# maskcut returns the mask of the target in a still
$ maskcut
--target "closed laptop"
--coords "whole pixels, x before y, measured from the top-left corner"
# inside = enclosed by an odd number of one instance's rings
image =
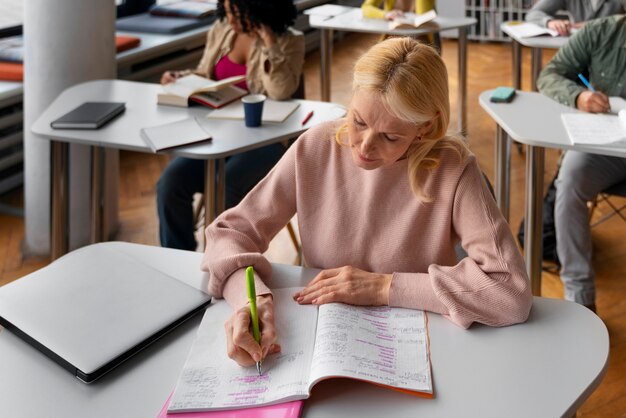
[[[83,381],[88,383],[97,379],[169,331],[205,308],[210,302],[210,296],[126,254],[118,247],[99,244],[79,249],[57,260],[48,266],[0,288],[0,324],[19,336]]]

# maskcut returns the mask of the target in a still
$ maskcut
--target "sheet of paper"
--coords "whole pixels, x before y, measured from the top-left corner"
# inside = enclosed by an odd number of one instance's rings
[[[385,385],[432,393],[432,388],[426,322],[424,311],[384,307],[361,307],[339,304],[320,305],[318,317],[318,327],[311,374],[312,382],[331,376],[339,376],[370,380]]]
[[[242,368],[227,356],[224,323],[233,312],[224,300],[218,300],[207,309],[179,379],[168,411],[194,411],[236,409],[253,405],[264,405],[308,397],[308,381],[314,343],[317,317],[317,307],[310,305],[299,305],[292,299],[292,295],[301,288],[288,288],[273,290],[277,332],[282,349],[281,353],[269,356],[262,362],[263,374],[259,377],[255,367]]]
[[[579,113],[566,113],[561,115],[563,123],[572,144],[607,146],[626,146],[626,110],[622,110],[619,116],[603,114]]]
[[[270,99],[266,99],[263,106],[262,121],[264,123],[272,122],[279,123],[285,120],[301,105],[295,101],[278,101]],[[243,104],[240,100],[216,110],[208,114],[206,118],[213,119],[244,119],[244,111]]]
[[[332,4],[326,4],[308,9],[306,9],[303,13],[307,15],[318,16],[330,18],[349,11],[353,9],[352,8],[344,6]]]
[[[617,97],[613,96],[615,97],[609,97],[609,102],[611,110],[611,113],[617,114],[621,111],[626,109],[626,100],[621,97]]]
[[[553,37],[559,36],[557,32],[553,30],[541,27],[538,25],[532,23],[512,22],[507,25],[507,29],[517,36],[521,38],[533,37],[538,36],[545,35],[549,35]]]

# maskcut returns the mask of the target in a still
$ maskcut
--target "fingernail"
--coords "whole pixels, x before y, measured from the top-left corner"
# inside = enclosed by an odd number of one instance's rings
[[[305,298],[301,296],[297,298],[297,300],[298,302],[302,302],[304,299]]]
[[[310,302],[313,304],[317,304],[317,299],[314,299]]]

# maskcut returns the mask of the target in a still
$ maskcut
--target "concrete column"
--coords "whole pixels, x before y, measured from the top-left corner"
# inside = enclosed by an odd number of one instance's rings
[[[26,253],[45,254],[50,252],[50,143],[30,132],[30,127],[46,107],[65,89],[73,85],[90,80],[116,78],[115,43],[115,1],[64,0],[60,1],[40,0],[26,0],[24,10],[24,34],[25,38],[24,111],[25,195]],[[87,146],[71,145],[70,150],[70,179],[69,183],[70,201],[69,214],[70,236],[70,250],[88,244],[90,233],[89,223],[90,205],[89,195],[91,155]],[[103,208],[105,217],[114,228],[117,223],[118,154],[114,152],[107,155],[110,162],[105,168],[108,173],[114,172],[114,179],[107,188],[113,207]]]

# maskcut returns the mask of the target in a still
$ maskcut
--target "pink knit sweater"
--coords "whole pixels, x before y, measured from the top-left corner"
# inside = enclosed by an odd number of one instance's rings
[[[440,166],[429,175],[423,184],[426,194],[436,199],[431,203],[421,203],[410,190],[406,159],[385,167],[369,171],[357,167],[352,160],[350,149],[335,142],[334,133],[343,120],[314,126],[300,137],[271,171],[237,206],[221,214],[206,230],[207,245],[202,268],[210,273],[209,292],[216,297],[225,297],[231,306],[238,307],[246,303],[244,268],[253,264],[258,275],[256,279],[257,294],[269,293],[262,279],[272,277],[271,265],[263,256],[270,241],[297,212],[303,252],[308,266],[323,269],[350,265],[370,272],[393,273],[389,297],[389,306],[421,309],[441,314],[465,329],[475,321],[498,327],[526,321],[533,301],[523,261],[510,231],[486,185],[474,155],[462,163],[453,151],[443,151]],[[459,241],[469,255],[457,262],[454,247]]]

